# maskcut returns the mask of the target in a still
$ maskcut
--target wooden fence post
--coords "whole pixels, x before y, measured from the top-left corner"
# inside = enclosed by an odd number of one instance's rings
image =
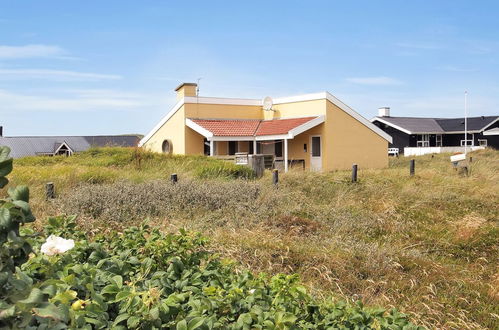
[[[415,172],[415,161],[416,160],[412,159],[410,161],[410,176],[414,176]]]
[[[273,184],[277,186],[279,181],[279,177],[278,170],[276,169],[274,169],[272,173],[272,180]]]
[[[352,183],[358,182],[357,181],[357,176],[358,166],[357,164],[353,164],[352,167],[352,175],[351,179]]]
[[[178,182],[178,177],[176,173],[172,173],[174,174],[171,174],[171,182],[174,184]]]
[[[45,187],[46,189],[46,198],[47,200],[56,198],[55,197],[55,187],[53,182],[48,182]]]

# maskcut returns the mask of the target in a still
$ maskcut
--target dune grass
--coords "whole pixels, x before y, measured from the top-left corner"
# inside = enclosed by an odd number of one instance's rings
[[[359,183],[350,184],[350,172],[309,173],[296,170],[281,176],[278,189],[272,185],[269,172],[260,180],[244,180],[250,176],[245,169],[222,161],[199,156],[166,156],[129,149],[104,148],[96,149],[67,158],[51,157],[35,157],[16,160],[11,178],[14,184],[28,184],[32,189],[32,207],[39,218],[62,213],[80,213],[80,224],[89,231],[114,230],[139,222],[148,216],[168,232],[183,227],[203,232],[210,238],[212,251],[237,260],[242,266],[256,271],[298,273],[317,297],[328,298],[359,299],[367,304],[398,308],[412,316],[414,322],[432,328],[497,328],[499,321],[499,187],[499,152],[491,150],[474,152],[469,178],[452,168],[447,154],[416,157],[416,176],[409,177],[409,158],[391,158],[390,168],[377,170],[359,169]],[[48,180],[55,183],[58,196],[56,200],[48,202],[44,200],[44,185]],[[178,173],[180,181],[174,186],[167,182],[171,173]]]

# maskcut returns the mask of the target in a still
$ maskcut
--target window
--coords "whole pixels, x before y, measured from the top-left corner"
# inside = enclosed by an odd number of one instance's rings
[[[441,134],[437,134],[436,137],[436,146],[438,147],[442,147],[442,136]]]
[[[417,135],[417,147],[429,147],[429,134],[420,134],[422,135]]]
[[[467,134],[467,140],[462,140],[460,141],[460,145],[463,146],[467,145],[468,146],[474,146],[474,134],[471,134],[471,137],[469,136],[470,134]],[[466,139],[466,136],[464,135],[462,136]]]
[[[204,154],[205,156],[209,156],[210,154],[210,143],[205,137],[204,142]]]
[[[487,147],[487,139],[478,139],[478,142],[479,146]]]
[[[460,142],[461,146],[465,146],[465,145],[469,146],[473,146],[473,140],[461,140]]]
[[[238,152],[238,142],[236,141],[229,141],[228,144],[228,155],[236,155],[234,154]]]
[[[164,140],[162,144],[162,152],[168,154],[170,154],[172,151],[172,146],[170,141],[168,140]]]
[[[283,155],[283,142],[281,141],[275,141],[275,150],[274,150],[276,158],[277,157],[282,157]]]
[[[312,157],[321,157],[321,140],[320,136],[313,136],[312,139]]]
[[[254,143],[253,141],[249,141],[248,144],[248,146],[249,154],[253,154],[254,152]]]

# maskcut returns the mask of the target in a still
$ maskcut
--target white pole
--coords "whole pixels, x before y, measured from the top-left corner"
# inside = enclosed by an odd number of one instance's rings
[[[214,156],[214,141],[212,140],[210,140],[210,156]]]
[[[466,157],[467,153],[467,91],[465,91],[464,100],[465,113],[464,117],[464,121],[465,129],[464,127],[465,137],[465,150],[464,152]]]
[[[257,142],[255,139],[253,142],[253,147],[254,151],[253,149],[253,154],[255,154],[256,156],[257,152]]]
[[[284,162],[285,172],[288,172],[288,140],[286,139],[284,139]]]

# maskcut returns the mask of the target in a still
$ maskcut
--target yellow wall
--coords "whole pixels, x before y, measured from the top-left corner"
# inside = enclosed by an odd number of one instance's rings
[[[263,111],[261,106],[230,105],[206,104],[194,104],[190,103],[184,105],[186,112],[186,118],[199,118],[214,119],[218,118],[233,119],[262,119],[262,113]]]
[[[323,169],[327,170],[340,169],[349,169],[355,163],[359,165],[359,168],[379,168],[388,166],[388,142],[383,138],[373,131],[327,100],[326,136],[324,140],[323,149],[324,153],[327,157],[326,162],[323,161]]]
[[[173,154],[186,154],[186,144],[185,146],[186,138],[185,113],[184,105],[182,106],[147,142],[143,146],[143,147],[154,152],[162,152],[162,144],[165,139],[171,140],[173,149]],[[192,150],[192,144],[190,141],[188,151]]]
[[[293,139],[288,141],[288,160],[294,160],[292,159],[299,160],[304,159],[305,163],[306,169],[310,169],[310,160],[311,148],[310,141],[312,135],[324,135],[324,124],[321,124],[303,133],[298,135]],[[307,146],[307,152],[304,151],[304,144],[308,145]],[[324,162],[324,153],[322,153],[323,159]],[[324,146],[324,140],[323,143]]]
[[[322,115],[326,113],[326,108],[325,106],[326,102],[325,98],[320,100],[306,101],[290,103],[281,104],[277,104],[273,106],[273,111],[262,111],[264,114],[264,119],[268,120],[282,118],[300,117],[315,116]]]

